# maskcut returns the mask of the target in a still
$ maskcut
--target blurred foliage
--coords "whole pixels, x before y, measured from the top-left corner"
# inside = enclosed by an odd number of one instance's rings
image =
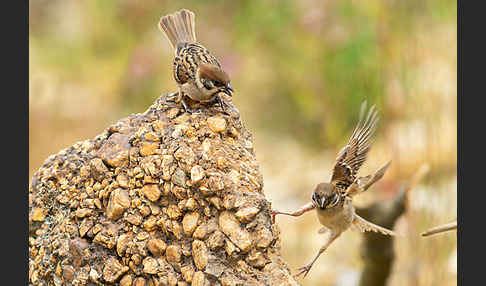
[[[235,101],[243,104],[254,99],[262,100],[262,104],[248,104],[242,108],[251,110],[251,119],[256,126],[270,132],[289,134],[314,147],[321,147],[340,143],[341,139],[353,126],[359,106],[364,99],[382,106],[388,72],[408,73],[394,62],[404,55],[396,45],[408,39],[419,21],[455,20],[455,1],[370,1],[365,4],[353,1],[179,1],[175,3],[160,1],[82,1],[38,1],[30,1],[30,46],[35,50],[40,64],[55,71],[62,81],[70,80],[85,85],[95,86],[118,96],[115,103],[130,111],[141,110],[149,104],[158,93],[174,90],[169,63],[172,55],[165,40],[157,30],[156,23],[160,15],[188,6],[197,13],[198,38],[229,68],[237,91]],[[386,109],[382,111],[384,119],[391,115]],[[218,41],[226,45],[217,46]],[[245,85],[249,79],[251,86]]]
[[[414,194],[415,208],[398,227],[418,233],[431,226],[452,220],[456,214],[457,70],[457,2],[452,0],[370,1],[273,0],[223,1],[89,0],[31,0],[29,22],[30,176],[49,155],[80,140],[94,137],[108,125],[129,114],[143,112],[160,94],[177,91],[172,76],[173,50],[156,26],[160,17],[184,7],[196,12],[196,36],[220,61],[231,77],[236,92],[233,100],[254,137],[257,153],[265,180],[265,192],[277,208],[293,208],[306,201],[313,186],[328,177],[336,153],[346,141],[358,118],[360,105],[364,100],[377,105],[381,118],[375,142],[363,174],[392,158],[392,167],[377,190],[364,194],[363,203],[378,198],[387,199],[424,161],[431,166],[430,174]],[[425,240],[418,237],[404,241],[397,241],[398,262],[390,285],[455,285],[455,276],[447,274],[448,260],[456,241],[445,236]],[[278,223],[290,232],[282,234],[283,250],[292,268],[303,266],[320,246],[322,238],[317,237],[315,217],[310,215],[301,221],[283,218]],[[341,282],[339,275],[359,266],[359,251],[351,247],[339,253],[339,245],[355,245],[355,234],[341,238],[318,263],[326,271],[312,271],[303,285],[314,285],[326,275],[327,285],[354,285]],[[305,233],[309,243],[303,243],[294,233]],[[334,267],[334,272],[326,267],[325,262]]]

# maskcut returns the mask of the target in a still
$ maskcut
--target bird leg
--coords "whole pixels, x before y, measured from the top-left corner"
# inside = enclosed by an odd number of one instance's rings
[[[178,103],[180,100],[180,93],[178,92],[173,92],[175,93],[168,94],[167,97],[167,101]]]
[[[313,265],[318,258],[332,243],[335,239],[339,237],[341,233],[339,233],[331,232],[331,235],[328,240],[320,249],[318,253],[312,261],[312,262],[305,266],[297,269],[301,271],[295,276],[297,277],[303,274],[303,278],[305,278],[305,277],[310,270]]]
[[[225,110],[224,103],[220,95],[218,93],[215,97],[215,98],[221,107],[222,110],[224,114],[228,115],[232,115],[230,114]]]
[[[315,207],[312,203],[313,202],[310,202],[300,208],[296,211],[292,212],[283,212],[271,209],[270,213],[272,217],[272,223],[276,222],[275,221],[275,217],[277,214],[281,214],[293,216],[299,216],[305,213],[306,212],[313,210]]]
[[[190,114],[192,114],[192,111],[188,108],[187,104],[184,99],[184,95],[182,95],[181,98],[181,102],[183,107],[185,111],[186,112]]]
[[[201,114],[201,110],[197,108],[190,109],[188,106],[187,102],[184,99],[184,95],[182,95],[180,100],[185,112],[189,113],[190,114]]]

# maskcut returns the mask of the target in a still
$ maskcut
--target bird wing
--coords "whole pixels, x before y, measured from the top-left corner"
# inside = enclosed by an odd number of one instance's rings
[[[370,109],[366,117],[363,116],[366,109],[366,102],[364,102],[361,109],[359,122],[355,128],[351,137],[347,145],[343,147],[338,154],[331,179],[331,183],[337,187],[344,190],[354,183],[358,172],[365,160],[371,144],[371,138],[376,128],[376,124],[378,120],[378,116],[374,104]]]
[[[217,66],[221,68],[220,64],[217,60],[205,47],[198,43],[183,43],[178,46],[175,58],[173,64],[173,72],[175,81],[180,84],[184,84],[190,80],[194,80],[196,75],[197,69],[201,64],[208,64]]]
[[[371,231],[384,234],[385,235],[396,236],[396,233],[383,227],[379,226],[368,221],[356,214],[355,213],[353,221],[353,224],[358,230],[362,232]]]
[[[386,171],[391,163],[391,159],[382,167],[373,174],[364,177],[360,177],[346,190],[346,194],[350,196],[355,196],[355,195],[365,191],[369,188],[375,183],[383,177]]]

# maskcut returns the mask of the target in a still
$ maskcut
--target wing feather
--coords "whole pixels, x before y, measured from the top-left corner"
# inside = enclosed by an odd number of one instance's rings
[[[385,235],[396,236],[397,234],[393,231],[377,225],[372,223],[368,221],[356,214],[355,214],[353,222],[353,224],[356,228],[362,232],[371,231],[384,234]]]
[[[348,143],[338,154],[331,179],[331,183],[340,188],[345,190],[356,180],[358,171],[366,159],[366,157],[371,147],[372,140],[371,139],[374,133],[379,117],[374,105],[370,109],[366,117],[364,116],[366,108],[366,101],[361,105],[360,119],[352,134]]]
[[[391,159],[383,166],[373,174],[364,177],[360,177],[347,189],[345,193],[349,196],[353,197],[355,195],[365,191],[375,183],[381,179],[384,175],[391,163]]]

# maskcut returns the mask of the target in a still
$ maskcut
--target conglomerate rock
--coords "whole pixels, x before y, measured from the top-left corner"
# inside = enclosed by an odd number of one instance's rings
[[[245,129],[236,110],[230,106],[226,108],[231,115],[224,114],[215,106],[202,108],[200,113],[188,114],[165,96],[161,96],[145,113],[132,115],[117,122],[93,139],[80,142],[49,157],[33,177],[29,189],[29,279],[30,285],[187,285],[298,285],[290,275],[287,264],[281,259],[278,230],[271,222],[269,213],[270,205],[263,195],[263,180],[254,153],[251,134]]]

